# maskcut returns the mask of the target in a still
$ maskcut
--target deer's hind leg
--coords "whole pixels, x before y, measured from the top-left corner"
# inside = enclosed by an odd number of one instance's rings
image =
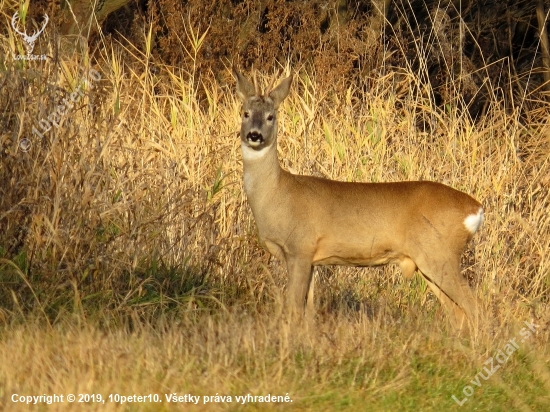
[[[466,279],[461,275],[460,270],[459,262],[454,259],[449,259],[444,261],[424,262],[418,262],[418,267],[429,287],[439,300],[449,315],[451,323],[456,329],[461,330],[468,327],[468,321],[472,322],[474,326],[478,316],[478,303]]]

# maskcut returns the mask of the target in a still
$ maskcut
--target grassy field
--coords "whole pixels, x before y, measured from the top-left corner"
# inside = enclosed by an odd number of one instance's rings
[[[487,83],[490,95],[483,118],[473,121],[461,107],[460,91],[449,84],[449,103],[437,107],[423,71],[389,69],[340,95],[318,85],[313,69],[282,67],[297,74],[293,90],[280,109],[279,150],[282,166],[293,172],[351,181],[436,180],[471,194],[485,206],[485,222],[463,256],[463,270],[484,306],[479,329],[469,338],[455,336],[440,305],[417,275],[410,283],[402,278],[397,268],[323,268],[316,271],[316,319],[296,330],[286,321],[282,304],[287,272],[260,247],[242,184],[242,164],[238,135],[240,107],[229,70],[217,82],[189,67],[166,67],[153,60],[148,36],[143,39],[145,51],[106,43],[92,55],[77,55],[60,61],[28,62],[9,58],[21,41],[13,36],[0,38],[0,47],[7,57],[0,70],[0,99],[3,108],[0,163],[2,244],[0,263],[0,409],[13,411],[72,410],[130,411],[215,410],[516,411],[547,411],[550,403],[550,310],[548,300],[550,284],[550,191],[550,105],[519,89],[516,101],[502,101],[498,89],[518,86]],[[43,397],[37,405],[26,405],[27,396],[63,395],[63,402],[48,405]],[[185,41],[191,54],[200,47],[201,33],[188,32]],[[61,103],[77,90],[73,103]],[[259,77],[265,85],[272,73]],[[174,393],[180,402],[167,402]]]

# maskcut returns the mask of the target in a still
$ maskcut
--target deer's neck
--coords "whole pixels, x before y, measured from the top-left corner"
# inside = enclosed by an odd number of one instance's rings
[[[243,144],[241,144],[243,159],[244,185],[248,200],[255,214],[265,201],[269,201],[269,198],[277,193],[277,188],[282,172],[277,155],[277,144],[275,140],[272,145],[261,150],[257,151]]]

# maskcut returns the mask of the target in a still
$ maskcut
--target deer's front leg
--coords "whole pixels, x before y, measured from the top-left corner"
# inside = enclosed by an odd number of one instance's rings
[[[313,270],[311,259],[297,256],[286,256],[289,280],[287,295],[288,308],[290,313],[303,316],[312,278]],[[312,308],[313,302],[308,302],[309,312],[312,312]]]

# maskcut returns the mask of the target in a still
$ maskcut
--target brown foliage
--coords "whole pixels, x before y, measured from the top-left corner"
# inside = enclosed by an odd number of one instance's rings
[[[358,20],[352,20],[344,24],[338,21],[337,2],[284,2],[275,0],[259,1],[248,0],[237,2],[226,0],[215,2],[196,2],[182,3],[171,0],[158,0],[150,4],[149,11],[156,38],[156,54],[161,61],[188,68],[195,64],[200,73],[213,72],[218,77],[232,61],[246,69],[255,68],[272,72],[275,62],[283,64],[288,61],[294,64],[306,63],[314,67],[321,80],[332,83],[344,83],[344,79],[349,79],[357,65],[359,56],[363,56],[368,45],[361,41],[362,28]],[[185,51],[191,49],[186,34],[192,29],[201,33],[208,29],[208,35],[196,59]]]
[[[126,39],[143,50],[145,37],[151,27],[153,36],[152,49],[156,64],[171,64],[193,74],[195,79],[214,76],[223,84],[228,80],[227,66],[236,61],[245,71],[253,67],[273,73],[275,65],[290,62],[295,69],[305,64],[322,86],[329,85],[340,94],[352,84],[364,84],[370,89],[375,78],[410,67],[414,70],[422,70],[431,83],[438,103],[466,107],[474,118],[484,113],[488,99],[496,98],[510,103],[525,95],[535,104],[543,95],[541,87],[548,69],[542,60],[539,44],[540,27],[537,21],[536,2],[525,0],[510,2],[495,0],[466,2],[406,0],[331,0],[327,1],[239,0],[204,1],[156,0],[105,0],[98,2],[96,17],[105,34],[112,34],[120,40]],[[73,17],[65,3],[44,0],[33,3],[31,16],[47,11],[59,23],[61,34],[74,33]],[[71,2],[77,20],[90,21],[81,0]],[[190,41],[190,33],[206,33],[205,41],[196,54]],[[92,24],[93,48],[101,39],[95,34],[97,27]],[[452,101],[459,91],[463,101]],[[550,2],[546,0],[542,11],[550,9]]]
[[[253,65],[269,75],[278,60],[297,73],[292,101],[286,103],[281,129],[281,152],[299,154],[283,158],[284,167],[337,179],[367,181],[421,179],[443,180],[469,192],[486,193],[479,197],[503,230],[487,232],[491,238],[480,262],[489,262],[475,273],[497,273],[486,268],[517,263],[525,277],[510,277],[514,290],[540,296],[547,292],[544,255],[532,252],[547,239],[548,171],[547,105],[535,100],[519,74],[535,58],[533,36],[536,31],[529,7],[505,9],[516,25],[507,25],[513,46],[506,51],[501,37],[488,37],[492,26],[485,21],[471,27],[471,38],[459,36],[458,15],[450,9],[414,14],[415,4],[393,2],[386,26],[365,2],[349,3],[343,9],[339,2],[319,3],[267,1],[212,2],[156,0],[133,10],[132,24],[122,27],[114,17],[131,15],[127,6],[106,20],[103,30],[116,39],[98,36],[90,41],[90,62],[104,77],[59,126],[40,141],[31,128],[55,110],[61,99],[81,84],[83,61],[49,59],[46,63],[5,61],[0,66],[0,101],[2,105],[0,144],[0,257],[14,261],[34,284],[54,297],[106,291],[106,302],[120,308],[131,296],[142,300],[151,290],[174,297],[190,292],[195,300],[195,285],[183,287],[184,279],[194,279],[199,285],[209,275],[222,285],[265,300],[272,270],[267,270],[268,258],[255,242],[254,226],[240,185],[239,155],[235,135],[238,109],[226,65],[236,60],[245,70]],[[5,274],[0,300],[12,303],[12,291],[30,306],[35,300],[17,272],[1,267]],[[476,105],[475,112],[487,111],[475,125],[459,110],[483,83],[490,103]],[[37,54],[56,48],[55,18],[36,47]],[[542,240],[525,241],[519,225],[537,227]],[[462,14],[470,22],[483,11],[475,2]],[[510,70],[494,64],[504,53],[515,56]],[[152,57],[141,53],[151,23],[152,31]],[[3,29],[0,48],[11,53],[7,27]],[[23,154],[19,149],[23,138],[33,139],[32,151]],[[207,32],[201,47],[194,50],[189,39]],[[536,70],[528,71],[530,88],[542,77]],[[520,33],[530,33],[522,49],[515,49]],[[494,21],[502,21],[501,6],[493,5]],[[423,24],[436,16],[436,34]],[[166,267],[176,267],[179,272],[159,271],[163,259]],[[32,9],[38,22],[47,9]],[[522,126],[517,113],[523,113],[530,126]],[[468,48],[474,36],[479,48]],[[235,296],[225,291],[214,296]],[[503,249],[508,255],[500,261]]]

